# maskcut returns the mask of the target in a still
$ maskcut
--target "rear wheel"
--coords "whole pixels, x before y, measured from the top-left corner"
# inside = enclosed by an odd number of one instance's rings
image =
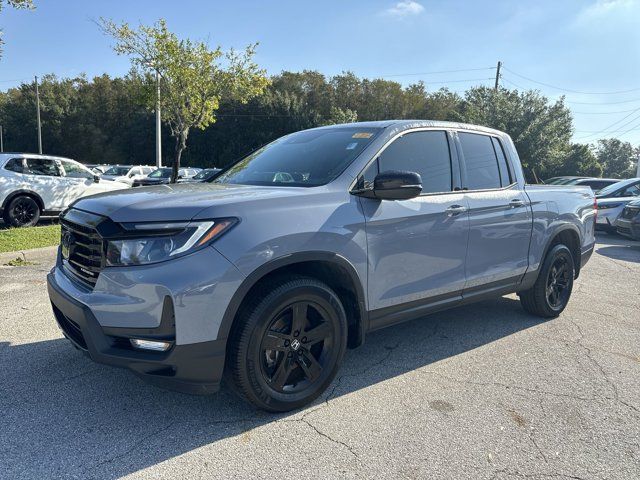
[[[533,287],[519,294],[523,308],[530,313],[546,318],[552,318],[558,316],[565,308],[571,295],[575,270],[573,257],[568,247],[561,243],[552,247],[544,261],[539,275]]]
[[[281,412],[298,408],[312,401],[322,393],[334,378],[346,350],[347,332],[346,314],[337,295],[326,284],[309,277],[298,277],[280,281],[273,289],[263,291],[240,315],[238,326],[233,333],[228,350],[227,371],[237,393],[259,408],[270,411]]]
[[[19,195],[10,201],[4,214],[4,219],[6,223],[13,227],[23,227],[36,225],[40,217],[40,208],[37,202],[32,197],[24,195]]]

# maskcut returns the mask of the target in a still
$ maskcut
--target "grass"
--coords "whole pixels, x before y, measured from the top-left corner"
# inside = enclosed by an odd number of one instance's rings
[[[46,226],[41,226],[21,228],[12,228],[0,230],[0,253],[32,249],[42,247],[57,245],[60,240],[60,225],[48,225]]]

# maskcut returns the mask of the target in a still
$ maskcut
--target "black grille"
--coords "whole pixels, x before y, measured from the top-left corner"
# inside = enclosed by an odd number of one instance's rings
[[[621,217],[626,219],[630,219],[634,217],[640,212],[640,208],[632,207],[625,207],[622,213]]]
[[[61,218],[61,228],[63,256],[65,266],[75,277],[91,287],[95,285],[103,264],[102,247],[102,239],[94,227],[78,223],[71,221],[66,218]]]

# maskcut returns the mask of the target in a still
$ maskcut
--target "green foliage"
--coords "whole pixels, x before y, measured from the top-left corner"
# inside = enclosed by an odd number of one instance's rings
[[[636,162],[640,153],[640,148],[635,148],[628,142],[624,142],[614,137],[609,139],[602,139],[598,141],[596,153],[599,162],[603,167],[605,176],[615,178],[633,177],[635,173]]]
[[[565,155],[561,155],[557,164],[550,166],[550,172],[545,178],[556,176],[586,176],[601,177],[603,173],[603,168],[595,155],[589,145],[581,144],[571,144]]]
[[[135,72],[143,78],[153,72],[160,76],[162,115],[176,141],[172,181],[176,180],[182,154],[191,128],[204,129],[216,120],[216,113],[223,98],[231,98],[243,104],[263,92],[268,83],[264,70],[259,69],[253,59],[257,44],[250,45],[240,52],[233,50],[223,53],[221,46],[211,50],[206,43],[179,38],[168,30],[165,20],[160,20],[152,26],[141,25],[135,30],[126,23],[119,24],[101,18],[100,25],[102,30],[116,40],[114,50],[119,54],[129,56]]]
[[[632,148],[613,148],[614,143],[607,141],[595,157],[591,146],[570,143],[572,122],[570,113],[562,101],[551,102],[535,91],[521,92],[504,89],[472,88],[463,97],[446,89],[427,91],[423,83],[418,83],[404,87],[394,81],[361,79],[348,71],[330,78],[313,71],[282,73],[271,78],[263,93],[249,98],[237,98],[221,95],[214,122],[203,129],[194,128],[189,137],[189,146],[180,160],[186,165],[206,167],[211,166],[223,167],[273,139],[298,130],[343,122],[411,118],[462,121],[490,126],[506,131],[512,136],[521,156],[529,181],[559,175],[600,175],[604,164],[610,165],[604,175],[624,176],[618,172],[628,167]],[[44,149],[47,153],[69,156],[87,163],[154,164],[154,128],[155,74],[135,68],[124,78],[111,78],[106,75],[89,80],[82,77],[67,80],[45,75],[41,86]],[[5,149],[34,151],[37,147],[34,86],[32,82],[0,94],[0,122],[5,128]],[[163,158],[169,158],[175,154],[169,142],[164,142]],[[616,168],[614,150],[620,150],[625,160]],[[172,134],[169,125],[165,122],[163,136]]]

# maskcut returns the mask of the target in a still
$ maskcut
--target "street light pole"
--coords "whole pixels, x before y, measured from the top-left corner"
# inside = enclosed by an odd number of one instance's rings
[[[36,99],[37,113],[37,118],[38,140],[38,149],[40,154],[43,154],[42,147],[41,127],[40,106],[39,95],[38,82],[38,78],[39,77],[35,76]]]
[[[2,152],[4,151],[3,144],[3,128],[1,124],[0,127],[0,152]]]
[[[156,105],[156,167],[158,168],[162,167],[161,148],[161,122],[160,99],[160,75],[158,71],[156,71],[157,94]]]

